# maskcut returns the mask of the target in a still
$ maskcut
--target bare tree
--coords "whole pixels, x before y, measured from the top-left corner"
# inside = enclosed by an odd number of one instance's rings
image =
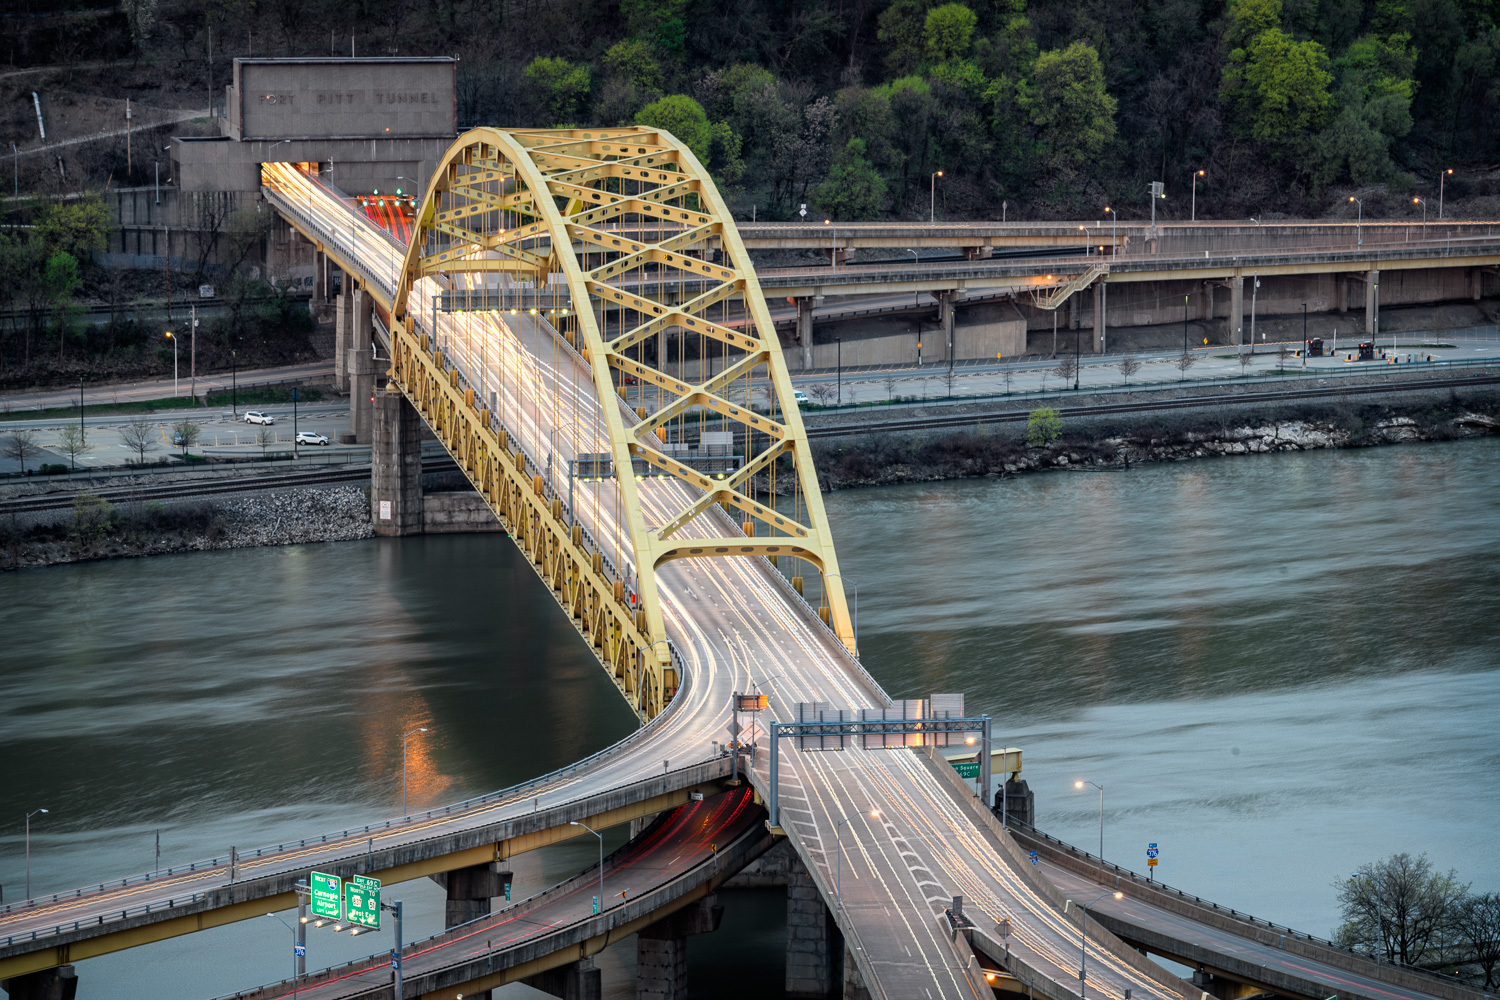
[[[1459,904],[1453,925],[1465,942],[1470,960],[1479,965],[1485,976],[1484,988],[1489,989],[1500,983],[1495,971],[1500,962],[1500,892],[1467,895]]]
[[[69,456],[71,469],[76,472],[76,463],[78,456],[92,450],[93,446],[87,443],[83,428],[79,424],[69,423],[62,428],[59,437],[59,450]]]
[[[129,449],[136,452],[139,464],[144,465],[146,453],[155,449],[157,445],[157,427],[147,416],[142,415],[137,417],[122,427],[118,432],[122,443]]]
[[[256,434],[255,443],[262,448],[263,458],[265,457],[269,446],[275,442],[275,432],[265,425],[261,425],[258,429]]]
[[[954,386],[956,378],[956,371],[951,367],[943,373],[942,378],[945,384],[946,392],[949,397],[954,396]]]
[[[1013,368],[1008,365],[1002,369],[1002,376],[1006,389],[1007,396],[1011,393],[1013,382],[1015,375]]]
[[[1381,953],[1387,962],[1418,965],[1437,947],[1439,933],[1451,924],[1468,887],[1458,881],[1455,871],[1435,872],[1425,853],[1417,857],[1403,852],[1366,866],[1362,871],[1336,883],[1344,922],[1337,932],[1340,945]]]
[[[884,376],[882,381],[887,394],[888,399],[894,401],[896,397],[896,378],[894,372],[887,372]]]
[[[12,432],[0,441],[0,454],[19,462],[23,475],[26,471],[26,461],[40,453],[41,449],[36,442],[36,431],[28,429],[22,429]]]
[[[1247,351],[1241,351],[1238,356],[1237,360],[1242,368],[1242,374],[1246,376],[1250,375],[1250,368],[1254,362],[1254,353]]]
[[[836,391],[835,387],[826,383],[816,383],[808,387],[807,392],[821,405],[827,405],[830,399],[834,396]]]
[[[1074,382],[1080,368],[1076,356],[1065,354],[1059,358],[1051,373],[1063,381],[1065,389],[1069,382]]]
[[[1136,359],[1130,356],[1125,356],[1116,364],[1121,372],[1127,385],[1129,378],[1140,370],[1142,363]]]
[[[1284,371],[1285,369],[1285,362],[1290,353],[1289,346],[1283,343],[1278,346],[1278,369]]]
[[[1187,371],[1196,363],[1197,359],[1191,352],[1185,351],[1173,361],[1173,365],[1179,369],[1182,379],[1185,379]]]
[[[181,446],[183,458],[187,456],[189,448],[198,441],[200,431],[199,424],[189,419],[184,419],[173,424],[173,443]]]

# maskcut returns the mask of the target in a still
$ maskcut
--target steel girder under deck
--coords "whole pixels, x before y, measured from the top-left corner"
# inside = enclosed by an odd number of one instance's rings
[[[392,316],[391,391],[400,391],[416,406],[565,607],[642,719],[661,712],[679,683],[666,639],[655,571],[673,559],[736,556],[802,559],[823,575],[824,619],[851,651],[855,640],[807,441],[773,323],[732,219],[704,167],[687,147],[665,131],[644,128],[502,131],[481,127],[461,135],[440,163],[426,192],[398,282]],[[410,308],[413,287],[424,280],[432,294],[477,284],[558,296],[557,329],[589,366],[635,574],[602,558],[468,378],[427,334],[423,310]],[[667,494],[673,510],[648,527],[637,480],[648,475],[687,486]],[[709,441],[738,455],[727,473],[715,475],[683,458],[690,449],[706,454]],[[742,530],[729,536],[714,505],[733,515]],[[643,291],[676,284],[671,303]],[[621,404],[636,385],[633,411]],[[727,325],[730,313],[749,321]]]

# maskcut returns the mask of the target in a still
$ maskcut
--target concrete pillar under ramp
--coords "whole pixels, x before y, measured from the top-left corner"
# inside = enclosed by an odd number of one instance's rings
[[[385,360],[376,360],[371,350],[367,347],[363,349],[350,348],[347,353],[350,382],[350,429],[356,444],[369,444],[373,441],[374,407],[373,398],[376,394],[376,383],[390,363]]]
[[[636,995],[639,1000],[685,1000],[688,994],[687,955],[687,938],[691,935],[716,931],[722,919],[723,907],[718,904],[716,895],[709,895],[695,905],[673,914],[640,930],[637,935],[637,982]]]
[[[533,988],[566,1000],[602,1000],[602,974],[592,958],[584,958],[556,969],[526,977],[521,981]]]
[[[512,872],[500,869],[500,863],[492,862],[430,876],[432,880],[445,887],[447,895],[445,910],[445,929],[452,928],[487,915],[491,912],[492,898],[504,896],[506,886],[511,882]],[[470,1000],[490,1000],[490,991],[464,995]]]
[[[951,364],[956,358],[956,342],[955,315],[956,293],[952,291],[946,291],[938,293],[939,321],[943,334],[944,352],[943,359]]]
[[[335,298],[335,335],[334,380],[339,391],[347,393],[349,389],[349,380],[347,366],[347,354],[352,337],[354,293],[346,289]]]
[[[796,299],[796,336],[801,348],[802,370],[813,368],[813,311],[818,297],[804,296]]]
[[[1378,288],[1380,272],[1376,270],[1369,270],[1366,275],[1365,302],[1365,334],[1373,336],[1378,332],[1378,311],[1379,307]]]
[[[835,969],[833,939],[836,935],[827,906],[801,859],[794,855],[786,874],[786,917],[785,994],[790,997],[824,997],[833,989]]]
[[[1094,332],[1092,340],[1094,352],[1100,351],[1105,340],[1106,332],[1105,326],[1106,320],[1105,314],[1106,310],[1105,287],[1104,282],[1098,282],[1093,285],[1093,306]]]
[[[377,535],[401,536],[424,533],[425,513],[422,486],[422,466],[420,436],[421,422],[414,408],[404,396],[382,390],[377,394],[373,415],[371,502],[372,524]]]
[[[77,976],[72,964],[39,971],[1,981],[0,986],[5,989],[10,1000],[74,1000],[77,990]]]
[[[1241,345],[1245,343],[1243,326],[1244,304],[1244,288],[1242,276],[1236,275],[1228,279],[1231,291],[1231,302],[1228,326],[1228,342],[1235,345]]]

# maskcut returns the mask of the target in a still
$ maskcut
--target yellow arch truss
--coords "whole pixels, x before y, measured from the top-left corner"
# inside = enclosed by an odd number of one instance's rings
[[[482,127],[466,133],[449,149],[428,186],[398,282],[392,314],[393,360],[390,391],[401,391],[418,408],[568,610],[642,719],[664,709],[679,683],[667,647],[655,571],[671,559],[743,556],[801,560],[823,575],[821,616],[851,651],[855,639],[806,437],[773,324],[738,232],[711,178],[690,149],[665,131],[645,128],[501,131]],[[414,285],[430,278],[429,288],[495,308],[502,286],[516,303],[553,301],[552,329],[587,361],[608,441],[608,465],[618,486],[621,519],[637,572],[631,580],[608,565],[564,514],[561,497],[550,497],[537,470],[468,379],[427,335],[425,317],[408,308]],[[641,491],[666,477],[688,488],[655,493],[649,519]],[[700,456],[728,452],[731,460],[705,463]],[[801,587],[800,563],[792,563],[794,585]]]

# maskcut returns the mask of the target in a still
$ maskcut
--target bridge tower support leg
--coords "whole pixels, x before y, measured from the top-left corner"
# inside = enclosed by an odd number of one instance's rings
[[[674,914],[640,930],[637,936],[637,1000],[686,1000],[688,987],[687,962],[687,936],[716,931],[722,918],[723,907],[717,904],[717,896],[711,895],[704,898],[695,906]]]
[[[335,334],[334,379],[338,391],[346,393],[350,390],[347,363],[348,349],[352,339],[353,311],[355,292],[347,288],[336,297],[335,312]]]
[[[1378,329],[1378,287],[1380,272],[1376,270],[1371,270],[1366,273],[1365,294],[1365,334],[1374,335]]]
[[[72,964],[39,971],[1,981],[0,986],[6,990],[10,1000],[74,1000],[77,990],[77,976]]]
[[[372,524],[377,535],[401,536],[424,533],[424,511],[420,435],[420,418],[411,403],[401,394],[382,391],[377,394],[373,417],[371,500]]]
[[[787,925],[787,939],[785,961],[785,992],[789,997],[826,997],[834,987],[834,963],[833,940],[835,933],[826,904],[801,859],[794,855],[786,873]]]
[[[1228,342],[1235,345],[1244,345],[1244,339],[1243,316],[1244,312],[1243,277],[1235,274],[1228,279],[1231,291],[1231,302],[1228,327]]]

